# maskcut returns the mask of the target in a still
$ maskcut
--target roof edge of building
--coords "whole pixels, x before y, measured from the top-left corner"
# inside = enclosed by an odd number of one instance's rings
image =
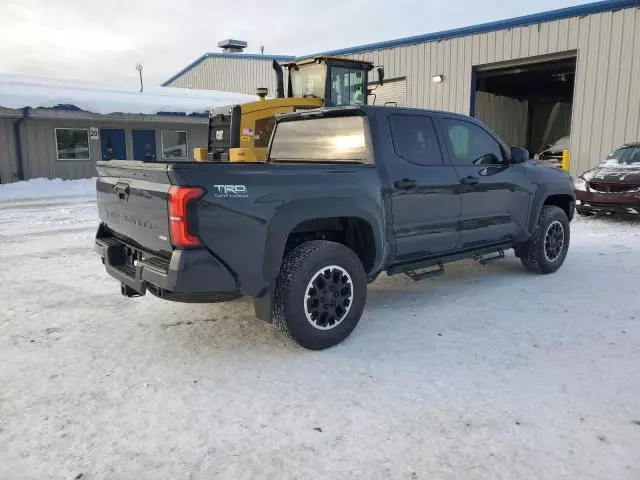
[[[270,61],[275,60],[281,62],[295,60],[296,56],[282,55],[269,55],[257,54],[231,53],[207,52],[202,55],[178,72],[161,84],[161,86],[167,86],[175,80],[194,68],[206,59],[211,58],[247,59],[262,60]]]
[[[344,55],[391,48],[402,46],[466,36],[517,27],[581,16],[632,7],[640,7],[640,0],[605,0],[592,3],[579,5],[532,14],[465,27],[458,28],[392,40],[362,45],[297,57],[297,60],[309,58],[318,55]]]
[[[361,45],[300,56],[273,56],[257,54],[206,53],[164,82],[161,86],[166,86],[195,67],[207,58],[212,57],[227,57],[273,60],[282,61],[301,60],[320,55],[340,56],[415,44],[466,36],[517,27],[581,16],[632,7],[640,7],[640,0],[603,0],[597,2],[572,6],[563,8],[475,25],[397,39]]]

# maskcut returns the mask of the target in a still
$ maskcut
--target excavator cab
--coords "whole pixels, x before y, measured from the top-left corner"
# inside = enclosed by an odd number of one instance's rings
[[[375,67],[369,62],[337,57],[317,56],[306,60],[284,64],[288,72],[288,91],[285,97],[283,68],[274,59],[273,64],[277,80],[277,86],[274,98],[266,98],[268,92],[266,88],[259,88],[257,93],[260,99],[254,102],[218,108],[210,113],[208,141],[207,148],[194,148],[194,156],[197,161],[238,162],[264,162],[269,140],[276,121],[276,115],[306,109],[319,108],[325,106],[349,106],[366,104],[369,95],[368,74]],[[384,79],[383,68],[377,68],[378,82],[381,86]]]
[[[299,98],[322,98],[324,106],[338,106],[361,105],[366,104],[369,92],[368,85],[368,72],[373,69],[373,64],[369,62],[337,57],[317,56],[310,59],[284,64],[289,73],[288,97]],[[382,68],[378,68],[378,80],[381,84],[384,76]]]

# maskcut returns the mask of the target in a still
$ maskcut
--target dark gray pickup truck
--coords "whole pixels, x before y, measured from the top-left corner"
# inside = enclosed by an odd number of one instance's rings
[[[444,272],[445,263],[471,257],[484,262],[504,257],[504,251],[511,248],[529,271],[548,274],[558,269],[566,257],[575,202],[571,177],[563,171],[531,161],[526,150],[508,147],[478,120],[457,114],[404,108],[363,106],[358,108],[320,109],[280,116],[271,139],[267,163],[150,163],[114,161],[98,163],[97,194],[100,222],[95,244],[109,274],[120,282],[122,294],[130,298],[148,292],[163,299],[187,302],[218,302],[244,295],[253,297],[258,318],[271,322],[305,348],[323,349],[343,341],[357,325],[365,304],[367,285],[381,272],[406,274],[416,281]]]

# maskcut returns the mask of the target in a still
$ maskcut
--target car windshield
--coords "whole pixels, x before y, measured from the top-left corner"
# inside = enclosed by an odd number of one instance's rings
[[[600,164],[600,166],[608,167],[627,168],[640,168],[640,145],[636,146],[632,146],[622,147],[613,152],[605,161]]]
[[[281,122],[277,124],[269,157],[270,161],[309,162],[334,162],[369,163],[366,146],[364,123],[364,118],[360,116],[344,116],[340,117],[319,118]]]

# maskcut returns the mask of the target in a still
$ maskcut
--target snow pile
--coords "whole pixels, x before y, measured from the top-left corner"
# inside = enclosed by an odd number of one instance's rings
[[[19,75],[0,75],[0,107],[19,109],[26,107],[37,108],[51,108],[61,105],[70,105],[85,111],[100,114],[122,113],[133,114],[156,114],[160,112],[185,113],[202,113],[221,106],[255,101],[256,97],[250,95],[212,90],[197,90],[167,87],[146,87],[143,94],[135,90],[84,81],[28,77]]]
[[[0,201],[6,200],[39,198],[62,197],[95,196],[95,189],[96,177],[87,179],[70,180],[38,178],[25,181],[0,185]]]

